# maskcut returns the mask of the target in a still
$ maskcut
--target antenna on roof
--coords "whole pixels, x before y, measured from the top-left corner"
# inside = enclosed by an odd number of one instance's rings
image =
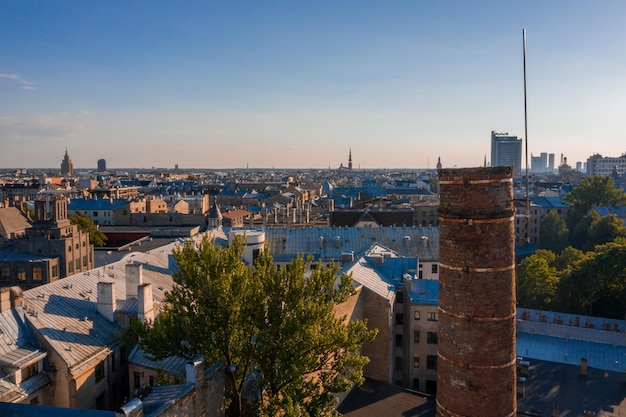
[[[524,119],[525,141],[525,146],[526,182],[526,243],[530,244],[530,212],[529,189],[529,171],[528,148],[528,133],[527,110],[526,66],[526,29],[523,27],[523,72],[524,94]]]

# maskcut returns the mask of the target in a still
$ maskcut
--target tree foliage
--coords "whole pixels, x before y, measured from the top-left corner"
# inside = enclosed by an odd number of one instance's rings
[[[594,176],[582,179],[565,197],[565,200],[576,210],[582,213],[587,213],[594,205],[603,206],[617,206],[626,203],[626,198],[623,191],[615,188],[613,180],[610,176]]]
[[[603,217],[595,211],[591,211],[576,222],[572,230],[570,239],[571,245],[585,251],[592,251],[597,245],[601,245],[612,241],[619,237],[626,237],[626,229],[622,222],[614,213]]]
[[[594,251],[586,255],[575,268],[568,273],[564,274],[560,288],[563,294],[563,299],[558,304],[570,312],[614,318],[623,319],[626,313],[626,239],[617,239],[616,241],[597,246]]]
[[[167,295],[164,309],[155,322],[135,326],[125,333],[136,332],[140,337],[139,345],[150,355],[159,358],[176,355],[191,358],[201,353],[209,363],[223,362],[227,370],[229,415],[241,416],[245,405],[242,397],[246,381],[254,379],[264,394],[255,405],[248,404],[247,412],[267,416],[281,415],[288,416],[331,415],[336,404],[332,393],[347,390],[352,384],[362,382],[362,369],[369,359],[359,354],[361,345],[375,337],[375,331],[368,330],[364,321],[351,321],[335,316],[335,307],[353,294],[352,279],[344,274],[337,278],[338,266],[310,268],[312,262],[299,258],[284,268],[278,268],[268,253],[260,252],[253,269],[241,260],[244,247],[240,239],[227,248],[220,248],[206,238],[195,247],[189,243],[173,252],[179,269],[173,276],[178,285]]]
[[[528,308],[544,310],[549,308],[555,295],[558,282],[558,276],[556,268],[550,265],[549,261],[546,257],[541,254],[534,254],[522,261],[518,266],[516,273],[519,305]],[[547,255],[548,250],[542,254]]]
[[[572,247],[565,248],[558,256],[548,250],[540,250],[518,264],[516,271],[518,302],[520,307],[621,319],[626,318],[626,238],[617,238],[611,242],[595,246],[594,250],[584,253],[580,250]]]
[[[97,225],[89,218],[82,213],[81,211],[77,211],[74,215],[70,216],[70,222],[78,226],[79,230],[85,231],[89,233],[90,244],[91,244],[97,247],[104,247],[108,239],[104,233],[98,229]]]
[[[540,247],[554,252],[559,253],[568,246],[569,238],[569,230],[564,220],[560,218],[560,217],[556,211],[549,211],[547,215],[541,220],[540,227],[540,234],[541,238],[540,243]]]

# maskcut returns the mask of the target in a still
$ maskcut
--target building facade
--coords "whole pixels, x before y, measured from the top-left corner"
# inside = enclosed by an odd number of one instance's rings
[[[71,223],[69,219],[66,199],[62,197],[53,197],[35,201],[35,217],[32,227],[26,230],[23,238],[9,241],[0,252],[0,282],[4,286],[16,285],[26,289],[55,281],[66,276],[92,269],[94,265],[94,258],[93,247],[89,242],[89,234]]]
[[[587,176],[607,176],[612,175],[615,171],[619,176],[623,176],[626,171],[626,153],[625,153],[618,157],[604,157],[599,154],[595,154],[587,159]]]
[[[512,136],[507,133],[498,133],[492,130],[491,135],[491,166],[514,166],[514,176],[520,176],[522,173],[522,139],[520,139],[516,136]]]

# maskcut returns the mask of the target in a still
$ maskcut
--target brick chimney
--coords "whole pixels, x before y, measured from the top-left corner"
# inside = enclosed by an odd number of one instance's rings
[[[489,168],[443,169],[439,171],[440,199],[440,264],[439,331],[437,385],[437,417],[473,416],[490,417],[515,416],[517,408],[516,397],[516,367],[514,217],[512,182],[512,167],[493,167]]]

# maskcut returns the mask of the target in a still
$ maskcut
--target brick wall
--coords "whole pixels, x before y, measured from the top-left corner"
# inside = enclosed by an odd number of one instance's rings
[[[438,352],[437,416],[514,416],[516,411],[515,344],[515,304],[513,199],[512,184],[512,167],[494,167],[492,168],[446,169],[440,171],[440,259],[441,265],[439,307],[440,326]]]

